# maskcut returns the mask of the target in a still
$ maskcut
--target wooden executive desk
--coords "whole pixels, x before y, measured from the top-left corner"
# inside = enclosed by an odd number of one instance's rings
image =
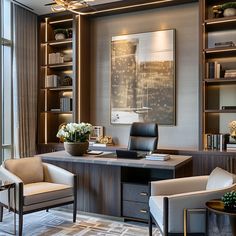
[[[60,151],[58,152],[48,153],[39,155],[42,159],[45,162],[54,164],[70,171],[78,175],[78,210],[88,212],[120,217],[144,220],[148,220],[148,198],[149,194],[148,185],[149,181],[188,176],[192,175],[192,160],[191,156],[182,156],[172,155],[170,160],[166,161],[150,161],[143,159],[136,160],[126,159],[117,159],[114,153],[103,152],[104,154],[97,156],[88,155],[81,157],[75,157],[71,156],[64,151]]]

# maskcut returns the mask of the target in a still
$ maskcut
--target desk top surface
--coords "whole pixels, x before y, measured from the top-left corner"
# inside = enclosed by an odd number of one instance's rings
[[[169,160],[165,161],[156,161],[146,160],[145,158],[139,159],[127,159],[117,158],[115,154],[110,152],[103,152],[103,154],[97,155],[72,156],[67,153],[64,151],[57,151],[59,152],[54,152],[42,154],[37,155],[40,156],[43,160],[54,161],[68,162],[85,163],[98,164],[118,166],[136,167],[145,168],[152,168],[159,169],[157,168],[166,169],[170,169],[172,170],[177,168],[187,163],[192,160],[192,157],[190,156],[175,155],[171,155]]]

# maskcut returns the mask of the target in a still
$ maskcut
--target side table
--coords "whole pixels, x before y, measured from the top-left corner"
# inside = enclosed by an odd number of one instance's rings
[[[207,202],[206,201],[206,206],[208,213],[208,219],[209,217],[209,213],[214,213],[218,215],[216,216],[225,217],[229,217],[230,226],[231,230],[231,232],[223,232],[225,236],[226,235],[231,235],[236,236],[236,211],[226,210],[222,201],[218,199],[216,200],[211,200]],[[209,227],[210,227],[211,222],[208,221]],[[219,229],[219,231],[222,231],[222,229]]]
[[[16,184],[12,182],[4,181],[0,180],[0,191],[8,191],[8,206],[6,206],[8,209],[10,213],[11,209],[11,189],[13,189],[13,201],[14,207],[13,205],[14,219],[14,224],[13,235],[17,234],[16,233]],[[1,216],[0,215],[1,219],[2,217],[3,212],[0,212]],[[0,204],[1,206],[1,202]]]

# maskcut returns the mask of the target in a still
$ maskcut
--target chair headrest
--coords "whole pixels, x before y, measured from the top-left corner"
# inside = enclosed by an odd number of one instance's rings
[[[131,126],[130,132],[130,136],[134,136],[151,137],[158,137],[158,127],[157,123],[152,123],[144,122],[146,123],[138,122],[134,122]]]

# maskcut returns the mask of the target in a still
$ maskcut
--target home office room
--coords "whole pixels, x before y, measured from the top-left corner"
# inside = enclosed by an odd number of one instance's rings
[[[153,1],[139,0],[117,1],[101,0],[53,0],[27,1],[1,0],[1,54],[1,110],[0,209],[0,235],[156,235],[236,235],[236,187],[235,183],[236,117],[235,92],[236,88],[235,43],[236,2],[221,0],[159,0]]]

